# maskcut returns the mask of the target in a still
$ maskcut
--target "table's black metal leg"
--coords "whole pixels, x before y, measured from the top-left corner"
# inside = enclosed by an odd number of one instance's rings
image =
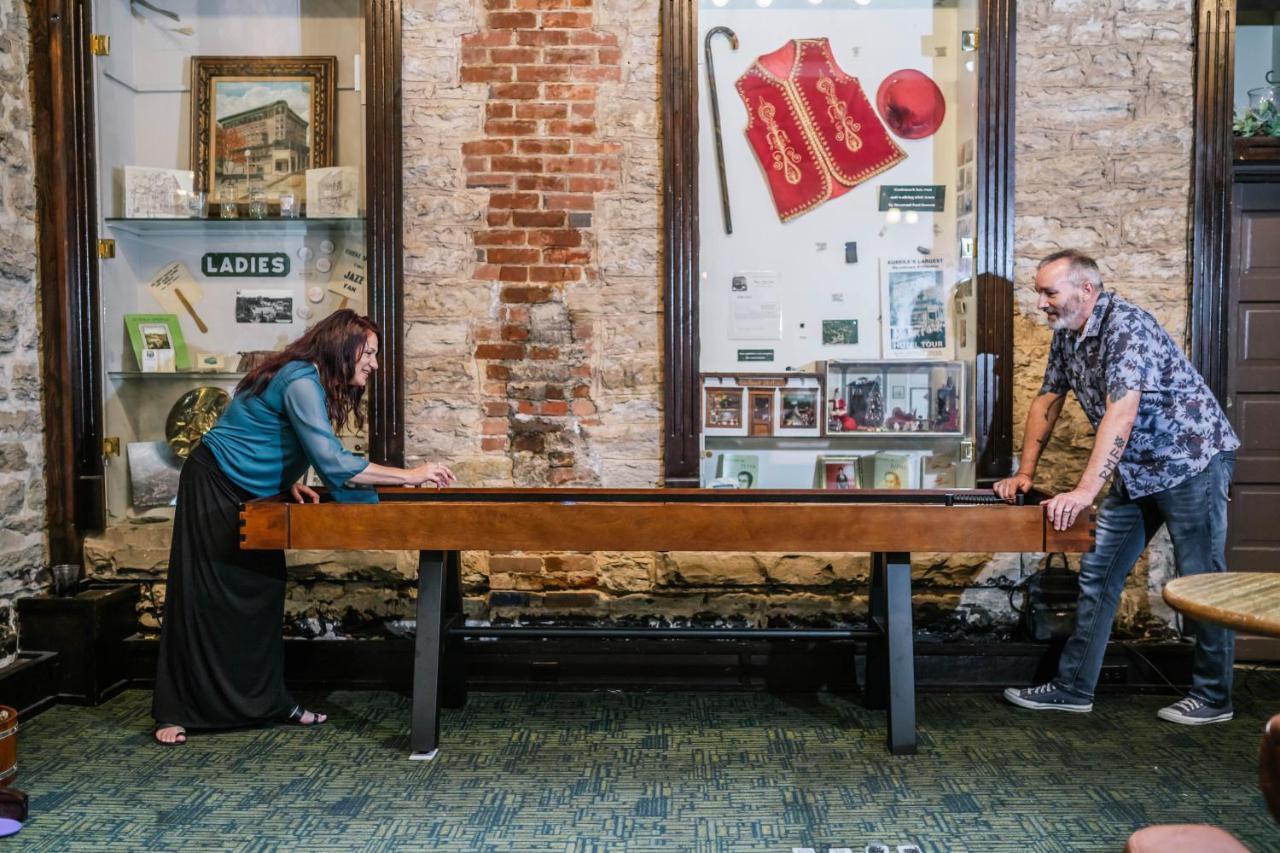
[[[442,630],[443,653],[441,695],[441,706],[449,708],[460,708],[465,706],[467,699],[465,645],[463,638],[449,633],[453,628],[462,627],[464,619],[460,578],[460,553],[456,551],[446,552],[444,579],[443,618]]]
[[[889,660],[886,621],[886,612],[884,554],[875,552],[871,556],[871,584],[869,594],[868,611],[870,627],[877,632],[876,636],[868,640],[864,692],[864,702],[869,709],[882,709],[888,707]]]
[[[411,758],[425,760],[434,758],[439,736],[439,689],[442,625],[442,601],[446,556],[445,551],[420,551],[412,701],[411,731],[410,736]]]
[[[884,560],[885,631],[887,643],[888,675],[888,739],[890,752],[894,754],[915,754],[916,748],[913,630],[911,588],[910,555],[902,552],[886,553]]]

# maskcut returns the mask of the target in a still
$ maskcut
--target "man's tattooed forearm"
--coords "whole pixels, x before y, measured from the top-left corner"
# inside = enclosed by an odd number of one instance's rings
[[[1104,482],[1109,479],[1121,459],[1126,443],[1125,439],[1118,436],[1114,438],[1113,445],[1107,456],[1099,473],[1100,480]]]
[[[1129,389],[1117,386],[1111,390],[1109,396],[1110,402],[1115,403],[1119,402],[1129,393]]]

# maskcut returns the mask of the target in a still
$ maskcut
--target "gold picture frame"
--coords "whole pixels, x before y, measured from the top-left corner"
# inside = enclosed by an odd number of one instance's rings
[[[269,57],[265,56],[193,56],[191,69],[192,97],[191,160],[197,190],[207,192],[210,203],[225,204],[252,201],[251,191],[260,187],[269,202],[288,192],[300,201],[306,194],[305,170],[334,165],[335,92],[338,59],[332,56]]]

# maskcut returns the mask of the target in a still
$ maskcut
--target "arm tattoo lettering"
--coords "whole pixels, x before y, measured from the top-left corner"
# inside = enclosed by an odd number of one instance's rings
[[[1110,478],[1115,469],[1118,465],[1121,458],[1126,444],[1126,440],[1118,436],[1113,440],[1113,446],[1109,451],[1101,469],[1099,473],[1100,480],[1104,482]]]

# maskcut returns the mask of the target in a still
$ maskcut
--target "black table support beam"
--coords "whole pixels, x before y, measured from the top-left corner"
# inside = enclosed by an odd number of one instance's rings
[[[439,742],[440,707],[462,707],[466,701],[464,636],[528,636],[559,637],[579,636],[664,639],[689,637],[798,639],[868,637],[865,700],[868,707],[887,709],[888,748],[895,755],[913,754],[917,751],[910,555],[904,552],[873,553],[869,610],[871,630],[683,629],[535,627],[521,628],[467,628],[463,626],[459,552],[424,551],[420,552],[410,748],[414,759],[433,759]]]
[[[439,739],[439,710],[441,658],[444,622],[443,604],[447,555],[446,551],[420,551],[418,579],[417,628],[415,636],[414,668],[410,742],[412,759],[429,760],[435,757]]]

